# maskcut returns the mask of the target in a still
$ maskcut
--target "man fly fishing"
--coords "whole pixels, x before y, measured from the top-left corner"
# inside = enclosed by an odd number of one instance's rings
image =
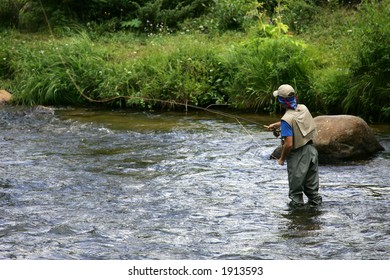
[[[289,204],[293,209],[304,205],[303,192],[308,198],[308,204],[315,206],[321,205],[323,199],[319,194],[318,153],[313,144],[313,139],[317,131],[314,120],[309,110],[305,105],[297,103],[297,97],[294,88],[289,85],[285,84],[280,86],[277,90],[273,92],[274,97],[278,97],[278,102],[287,110],[281,119],[281,121],[265,126],[268,130],[273,131],[280,128],[282,143],[282,152],[277,164],[283,165],[287,161],[287,166],[289,186],[289,197],[291,200]]]

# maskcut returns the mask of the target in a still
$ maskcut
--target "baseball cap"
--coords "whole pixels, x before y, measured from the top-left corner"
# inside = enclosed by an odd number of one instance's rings
[[[277,89],[279,90],[274,91],[273,94],[274,97],[278,97],[279,96],[285,98],[291,97],[295,95],[295,91],[293,87],[287,84],[283,84]]]

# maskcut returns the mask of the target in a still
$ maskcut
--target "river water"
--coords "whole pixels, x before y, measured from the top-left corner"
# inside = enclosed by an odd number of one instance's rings
[[[390,259],[390,126],[372,127],[386,151],[369,160],[320,166],[321,193],[324,200],[323,207],[292,210],[287,207],[288,184],[286,170],[268,157],[278,143],[272,134],[264,130],[262,126],[201,112],[185,113],[155,113],[70,109],[58,109],[52,114],[19,107],[1,107],[0,115],[0,259],[268,259],[276,260],[297,259]],[[253,115],[244,116],[263,124],[267,124],[276,119]]]

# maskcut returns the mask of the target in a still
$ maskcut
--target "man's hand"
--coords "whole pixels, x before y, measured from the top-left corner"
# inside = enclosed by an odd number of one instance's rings
[[[285,161],[281,159],[278,159],[278,164],[282,166],[284,165]]]
[[[281,124],[280,122],[276,122],[276,123],[271,124],[267,126],[268,125],[264,125],[264,128],[269,129],[267,130],[272,131],[279,128]]]
[[[268,129],[266,130],[272,131],[274,128],[272,124],[270,125],[266,126],[268,125],[264,125],[264,128]]]

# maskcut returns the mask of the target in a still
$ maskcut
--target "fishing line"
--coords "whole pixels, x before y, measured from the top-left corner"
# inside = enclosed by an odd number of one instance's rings
[[[71,71],[58,47],[56,51],[66,72],[67,75],[81,97],[82,97],[92,103],[106,103],[114,101],[120,99],[140,99],[144,101],[150,101],[169,104],[173,106],[174,105],[184,106],[187,110],[188,107],[193,109],[202,110],[214,114],[230,118],[235,119],[245,132],[260,148],[261,145],[256,140],[253,136],[245,127],[240,121],[241,120],[252,124],[261,125],[258,122],[242,117],[232,114],[224,112],[211,109],[208,107],[205,108],[200,106],[188,104],[188,103],[179,102],[172,100],[165,100],[153,98],[149,98],[140,96],[117,96],[104,99],[95,99],[85,94],[79,86],[71,73]],[[46,12],[43,5],[42,0],[39,0],[40,6],[49,30],[50,35],[54,42],[55,38],[54,33]]]

